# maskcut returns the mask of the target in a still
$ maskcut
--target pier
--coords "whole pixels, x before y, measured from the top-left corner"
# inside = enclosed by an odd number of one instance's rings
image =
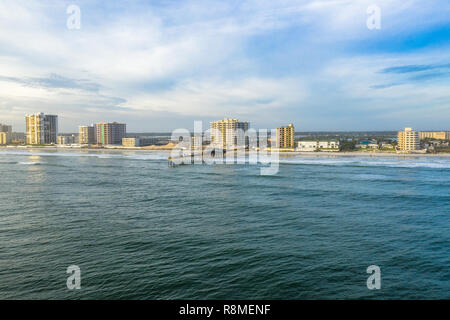
[[[203,150],[199,153],[198,151],[184,152],[179,155],[174,157],[169,155],[168,160],[168,167],[175,167],[181,165],[187,165],[191,164],[200,163],[204,164],[205,162],[204,158],[205,154],[205,150]],[[226,150],[224,149],[216,150],[218,149],[213,149],[207,156],[211,158],[216,158],[217,153],[220,157],[217,159],[224,159],[226,155]]]

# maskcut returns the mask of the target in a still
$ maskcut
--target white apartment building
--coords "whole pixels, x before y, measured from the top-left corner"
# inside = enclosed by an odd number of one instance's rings
[[[317,150],[326,151],[338,151],[339,149],[340,143],[337,141],[299,141],[298,144],[297,151],[299,151],[312,152]]]
[[[406,151],[406,152],[418,150],[420,149],[420,139],[418,131],[414,131],[410,128],[405,128],[404,131],[399,131],[398,134],[398,146],[401,151]]]
[[[249,126],[249,122],[242,122],[235,119],[226,119],[222,120],[216,121],[210,123],[211,139],[211,144],[212,144],[221,148],[235,148],[241,144],[238,140],[242,138],[244,140],[242,144],[248,147],[248,138],[245,137],[245,135],[248,130]],[[242,133],[242,137],[240,137],[240,133]]]

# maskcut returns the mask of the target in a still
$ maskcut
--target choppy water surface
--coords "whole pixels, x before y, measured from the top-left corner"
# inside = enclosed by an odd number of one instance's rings
[[[259,167],[244,165],[196,165],[168,168],[166,152],[91,152],[11,151],[0,151],[0,298],[7,299],[256,299],[347,299],[351,298],[408,299],[450,299],[450,158],[287,157],[281,159],[279,174],[272,176],[259,176]],[[71,291],[66,288],[66,268],[74,263],[82,269],[82,290]],[[371,291],[366,288],[366,268],[373,264],[380,266],[382,275],[382,290]]]

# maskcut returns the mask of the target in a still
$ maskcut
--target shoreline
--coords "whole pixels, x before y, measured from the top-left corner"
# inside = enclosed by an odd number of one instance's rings
[[[450,153],[440,153],[436,154],[426,153],[418,153],[414,154],[408,153],[382,152],[352,151],[354,152],[345,151],[343,152],[316,152],[294,151],[284,151],[279,153],[280,156],[285,157],[299,156],[312,157],[356,157],[360,156],[367,157],[391,157],[406,158],[429,157],[435,157],[448,158],[450,157]],[[42,151],[65,152],[71,152],[94,153],[96,152],[103,153],[137,152],[142,153],[166,152],[169,154],[172,149],[164,148],[92,148],[70,147],[59,147],[45,146],[41,147],[23,146],[0,146],[0,152],[5,151]]]

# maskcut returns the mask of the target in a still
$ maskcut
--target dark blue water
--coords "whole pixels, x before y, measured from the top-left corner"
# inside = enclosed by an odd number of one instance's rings
[[[245,165],[196,165],[167,168],[167,154],[158,152],[85,153],[79,152],[0,151],[0,299],[317,299],[435,299],[450,299],[450,158],[295,157],[284,158],[276,176],[260,176],[258,167]],[[381,268],[382,290],[368,290],[366,267],[374,264]],[[81,269],[81,290],[71,290],[66,287],[68,265],[78,265]]]

